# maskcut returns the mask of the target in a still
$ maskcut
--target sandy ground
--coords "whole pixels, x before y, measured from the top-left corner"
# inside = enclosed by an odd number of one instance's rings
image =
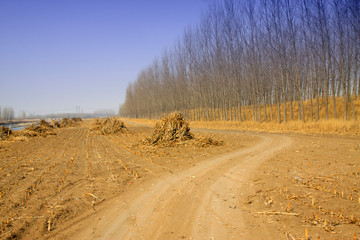
[[[319,136],[282,134],[262,134],[220,130],[194,130],[195,136],[208,135],[225,142],[222,146],[199,147],[192,144],[185,144],[172,147],[153,147],[144,145],[140,142],[151,133],[151,128],[139,125],[128,125],[131,133],[112,136],[99,136],[89,131],[91,122],[86,122],[77,127],[57,130],[57,135],[20,142],[9,142],[0,144],[0,193],[1,239],[293,239],[303,239],[307,236],[313,239],[354,239],[354,234],[360,237],[360,137]]]

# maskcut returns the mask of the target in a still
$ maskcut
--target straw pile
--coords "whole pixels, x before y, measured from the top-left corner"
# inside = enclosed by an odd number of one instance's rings
[[[53,128],[54,127],[44,120],[40,120],[40,122],[39,126],[35,126],[33,123],[31,126],[27,127],[23,130],[18,131],[16,132],[16,136],[34,137],[38,136],[45,137],[49,135],[56,135],[56,134],[53,129]]]
[[[199,147],[218,146],[219,146],[223,145],[223,141],[215,140],[214,138],[208,137],[199,137],[197,138],[196,139],[196,140],[194,144],[195,145]]]
[[[79,117],[75,117],[71,119],[73,122],[82,122],[83,120]]]
[[[52,127],[49,123],[44,120],[40,120],[39,126],[42,128],[46,129],[47,128],[52,128]]]
[[[128,131],[124,123],[116,118],[112,117],[114,118],[96,119],[94,121],[91,130],[92,131],[97,132],[95,133],[102,135],[113,134],[120,133],[118,132],[124,133],[128,132]]]
[[[150,138],[146,138],[143,142],[145,144],[164,146],[172,146],[179,145],[200,147],[217,146],[223,145],[223,141],[218,141],[213,138],[204,136],[196,137],[190,132],[189,123],[185,121],[180,113],[175,112],[170,114],[166,116],[159,122],[156,125],[152,135]]]
[[[55,131],[54,133],[54,128],[73,126],[77,125],[77,123],[82,121],[82,119],[80,118],[71,118],[73,119],[63,118],[60,123],[54,120],[51,121],[51,124],[47,122],[44,120],[40,120],[39,125],[37,126],[33,124],[30,126],[25,128],[25,129],[17,131],[13,131],[10,129],[3,126],[0,127],[0,139],[3,140],[8,139],[6,140],[17,139],[25,139],[28,137],[34,137],[38,136],[45,137],[49,135],[56,135]]]
[[[72,119],[67,118],[63,118],[60,122],[58,122],[54,120],[52,120],[52,124],[51,124],[52,126],[57,128],[62,127],[70,127],[78,125],[78,123],[84,121],[81,118],[77,117],[75,118],[70,118]]]
[[[181,114],[176,112],[168,115],[163,118],[160,122],[156,124],[155,128],[151,137],[146,139],[145,142],[155,145],[156,144],[164,145],[168,145],[177,142],[193,139],[193,135],[190,132],[189,123],[185,121]]]
[[[28,137],[34,137],[38,136],[45,137],[49,135],[56,135],[56,134],[53,129],[53,128],[54,127],[44,120],[40,120],[39,126],[37,126],[33,124],[30,126],[22,130],[14,131],[8,128],[3,127],[5,126],[0,127],[0,139],[3,140],[12,140],[19,139],[23,140],[27,138]]]
[[[53,120],[52,119],[51,124],[54,128],[60,128],[60,123],[58,121]]]
[[[2,140],[6,139],[12,134],[12,130],[9,128],[7,128],[3,126],[1,126],[0,129],[0,140]]]
[[[74,126],[75,124],[76,123],[72,120],[68,118],[63,118],[60,122],[60,127],[63,127]]]

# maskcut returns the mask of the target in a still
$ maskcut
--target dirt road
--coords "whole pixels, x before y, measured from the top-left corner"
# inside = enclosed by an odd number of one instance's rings
[[[258,143],[253,146],[209,160],[182,172],[168,175],[123,196],[121,201],[117,199],[109,203],[91,219],[80,223],[83,227],[68,235],[75,239],[270,239],[280,239],[280,233],[263,223],[259,224],[258,220],[242,209],[243,196],[246,195],[250,176],[259,165],[275,153],[291,144],[291,138],[285,136],[271,135],[263,135]]]

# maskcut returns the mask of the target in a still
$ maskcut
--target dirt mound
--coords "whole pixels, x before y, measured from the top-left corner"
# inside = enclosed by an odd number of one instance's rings
[[[113,134],[121,132],[128,132],[128,131],[124,123],[116,118],[107,118],[103,119],[95,119],[92,128],[90,130],[102,135]]]
[[[158,123],[156,125],[151,138],[148,138],[144,141],[150,144],[154,144],[167,145],[175,142],[184,141],[188,140],[193,139],[193,134],[190,133],[189,123],[185,121],[181,114],[176,112],[170,114],[166,116]]]

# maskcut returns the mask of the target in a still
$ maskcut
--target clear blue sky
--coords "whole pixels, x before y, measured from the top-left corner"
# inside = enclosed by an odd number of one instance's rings
[[[17,113],[22,110],[28,113],[40,114],[66,112],[75,112],[76,106],[80,106],[85,113],[104,108],[112,109],[117,112],[119,105],[125,100],[125,91],[129,82],[135,81],[140,70],[149,65],[156,56],[161,56],[164,49],[171,47],[182,34],[185,27],[198,22],[208,3],[204,0],[0,0],[0,106],[6,106],[13,107]]]

